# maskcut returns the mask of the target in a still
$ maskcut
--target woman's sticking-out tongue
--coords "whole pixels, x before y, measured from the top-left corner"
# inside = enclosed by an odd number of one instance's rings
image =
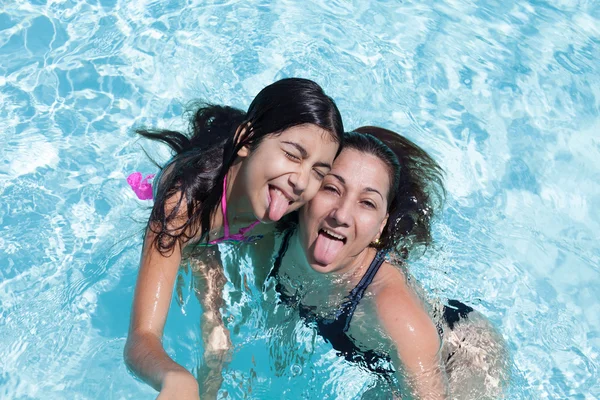
[[[344,240],[337,239],[321,230],[318,234],[314,247],[314,258],[316,262],[324,266],[333,263],[344,244]]]

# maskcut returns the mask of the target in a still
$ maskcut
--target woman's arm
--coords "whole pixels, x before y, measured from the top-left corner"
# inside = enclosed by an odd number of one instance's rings
[[[162,346],[162,335],[173,292],[174,284],[182,257],[181,243],[177,242],[170,254],[165,256],[158,251],[155,245],[156,234],[148,228],[144,243],[140,268],[135,290],[129,332],[124,352],[125,363],[139,377],[160,392],[159,399],[199,399],[197,380],[183,367],[178,364],[169,357]],[[172,207],[174,202],[168,202],[167,207]]]
[[[378,315],[384,329],[393,341],[413,391],[417,398],[431,400],[447,399],[448,395],[448,385],[440,355],[440,340],[436,327],[429,316],[415,296],[411,294],[403,283],[397,282],[384,287],[378,294],[376,302]]]

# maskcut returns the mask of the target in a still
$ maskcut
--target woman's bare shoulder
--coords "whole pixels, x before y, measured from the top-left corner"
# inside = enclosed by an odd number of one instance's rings
[[[390,297],[396,300],[402,299],[404,301],[409,301],[418,300],[418,297],[408,283],[407,276],[403,269],[386,261],[381,266],[372,283],[372,287],[375,298],[384,300]]]
[[[374,293],[374,297],[378,315],[382,322],[390,327],[394,326],[397,329],[416,329],[424,334],[437,336],[437,330],[427,308],[419,296],[408,282],[405,272],[396,266],[386,262],[382,265]]]

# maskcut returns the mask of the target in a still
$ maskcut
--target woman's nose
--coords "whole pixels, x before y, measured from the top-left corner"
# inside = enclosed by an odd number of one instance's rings
[[[331,212],[330,216],[338,225],[343,226],[350,226],[351,221],[352,217],[352,213],[350,207],[349,202],[341,200]]]

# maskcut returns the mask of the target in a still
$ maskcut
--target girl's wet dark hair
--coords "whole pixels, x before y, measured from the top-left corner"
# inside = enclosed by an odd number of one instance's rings
[[[363,126],[344,136],[344,149],[353,149],[377,156],[386,164],[390,178],[390,190],[388,198],[388,208],[389,218],[376,247],[394,251],[403,258],[407,258],[410,251],[418,247],[427,246],[432,242],[431,229],[431,221],[434,215],[442,207],[445,196],[445,189],[443,183],[443,171],[437,162],[422,149],[411,141],[392,131],[382,128],[371,126]]]
[[[318,126],[330,134],[332,140],[342,144],[343,126],[339,111],[334,101],[314,81],[298,78],[288,78],[277,81],[261,90],[252,102],[247,112],[232,107],[208,104],[201,104],[190,120],[188,134],[167,130],[141,129],[135,130],[141,136],[167,144],[175,153],[174,157],[162,170],[159,178],[154,181],[158,185],[148,226],[156,235],[154,244],[162,254],[169,254],[178,242],[182,244],[197,236],[200,228],[200,240],[207,242],[213,213],[217,210],[223,191],[223,180],[241,148],[247,146],[252,152],[268,135],[277,135],[287,129],[304,124],[312,124]],[[187,213],[185,219],[180,215],[184,200]]]

